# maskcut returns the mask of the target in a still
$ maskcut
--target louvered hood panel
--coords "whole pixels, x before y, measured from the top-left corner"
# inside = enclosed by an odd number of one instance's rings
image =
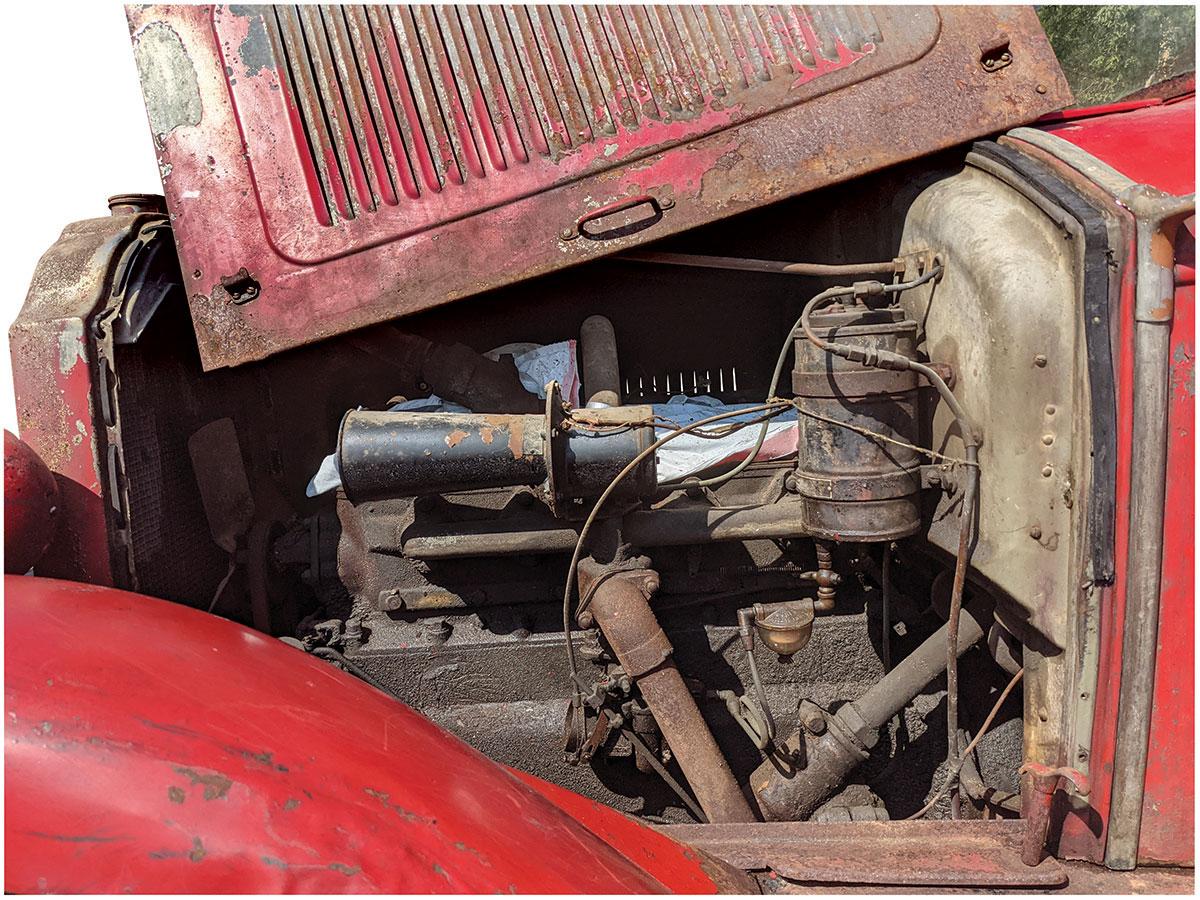
[[[194,281],[192,305],[206,367],[232,364],[625,247],[1023,121],[1066,102],[1065,84],[1033,14],[1027,10],[771,6],[300,6],[264,7],[130,7],[134,44],[181,256]],[[1012,65],[986,72],[979,58],[1000,42],[1014,49]],[[578,220],[611,205],[630,207],[612,218],[621,228],[585,227]],[[882,136],[906,119],[920,119],[921,132],[899,140]]]
[[[867,8],[611,6],[607,7],[283,6],[263,10],[259,19],[225,14],[215,18],[227,68],[236,73],[248,57],[272,67],[279,77],[230,77],[231,93],[244,130],[256,182],[286,185],[263,208],[275,244],[292,258],[312,263],[351,251],[365,243],[397,238],[605,170],[811,97],[836,85],[856,81],[923,55],[937,36],[938,18],[931,10],[914,10],[885,43],[873,13]],[[279,139],[294,144],[295,153],[278,153]]]

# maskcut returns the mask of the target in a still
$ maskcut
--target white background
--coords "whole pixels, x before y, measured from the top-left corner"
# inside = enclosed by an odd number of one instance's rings
[[[5,10],[6,43],[3,56],[3,136],[0,140],[0,172],[4,172],[2,224],[0,228],[0,320],[3,332],[0,368],[0,424],[12,431],[17,431],[7,331],[19,312],[39,257],[51,246],[68,223],[107,214],[106,198],[112,194],[133,192],[162,193],[162,189],[140,91],[123,6],[115,1],[92,2],[10,3]]]

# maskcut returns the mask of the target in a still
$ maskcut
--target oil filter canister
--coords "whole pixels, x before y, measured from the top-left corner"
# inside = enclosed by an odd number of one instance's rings
[[[796,340],[793,388],[800,412],[798,424],[798,455],[795,483],[806,528],[814,537],[842,541],[889,541],[916,533],[920,525],[920,456],[910,447],[918,444],[918,376],[914,371],[872,368],[824,351],[802,336]],[[916,322],[906,319],[902,309],[835,305],[813,313],[809,320],[814,334],[829,341],[888,351],[915,358]]]

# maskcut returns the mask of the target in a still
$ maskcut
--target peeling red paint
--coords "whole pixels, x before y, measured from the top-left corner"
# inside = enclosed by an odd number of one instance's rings
[[[838,41],[823,11],[663,7],[419,9],[347,8],[315,61],[324,78],[347,78],[342,90],[323,89],[285,60],[301,52],[296,42],[328,12],[280,7],[269,24],[256,11],[179,7],[129,7],[133,32],[166,21],[185,46],[204,102],[202,123],[166,134],[160,156],[173,170],[166,189],[184,272],[201,271],[188,293],[205,368],[237,364],[610,253],[1033,118],[1067,100],[1066,84],[1031,11],[863,9],[878,28]],[[652,190],[675,206],[640,232],[615,239],[562,242],[558,237],[589,210]],[[1024,36],[1025,53],[1000,77],[949,80],[947,74],[975,64],[980,41],[997,29]],[[245,267],[262,288],[252,303],[233,304],[219,281]],[[358,67],[337,61],[346,39],[363,41],[366,31],[374,37]],[[877,109],[891,110],[887,137],[875,127]],[[924,111],[932,104],[947,110],[933,129]],[[297,117],[311,119],[304,141],[297,137]],[[1020,95],[1021,86],[1036,83],[1049,89]],[[252,74],[244,56],[253,52],[259,64]],[[752,163],[726,166],[732,153]]]

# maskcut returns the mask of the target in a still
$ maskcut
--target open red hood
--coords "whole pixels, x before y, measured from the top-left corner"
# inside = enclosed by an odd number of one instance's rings
[[[1034,119],[1069,102],[1069,89],[1031,8],[720,6],[701,7],[329,6],[274,7],[129,7],[130,29],[205,368],[233,365],[603,255]]]

